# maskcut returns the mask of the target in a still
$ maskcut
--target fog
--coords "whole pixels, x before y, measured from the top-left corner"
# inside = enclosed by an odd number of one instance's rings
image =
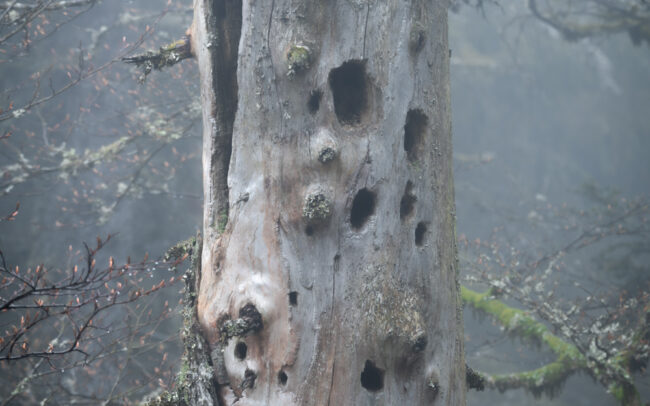
[[[650,190],[650,47],[634,44],[626,34],[596,36],[570,42],[548,26],[530,16],[521,1],[503,0],[500,6],[486,5],[483,11],[465,5],[449,15],[449,25],[457,233],[464,241],[506,241],[518,250],[534,255],[557,249],[576,236],[563,230],[564,210],[589,211],[601,203],[597,199],[647,197]],[[21,210],[13,221],[0,222],[0,249],[11,266],[62,268],[83,260],[83,242],[94,243],[96,236],[115,235],[97,257],[98,263],[107,263],[109,256],[121,263],[149,256],[158,260],[171,245],[194,235],[201,227],[202,206],[200,121],[197,68],[192,60],[148,76],[144,84],[137,83],[138,71],[118,60],[70,89],[16,117],[1,122],[0,137],[0,208],[0,218],[11,212],[19,201]],[[0,45],[0,107],[6,112],[31,102],[37,81],[44,96],[66,85],[75,75],[83,54],[83,71],[106,64],[144,36],[138,52],[165,44],[181,37],[191,21],[190,1],[112,1],[100,2],[47,35],[33,37],[28,47],[20,36]],[[105,398],[116,404],[148,394],[161,382],[170,385],[180,352],[180,317],[166,317],[154,335],[147,335],[161,347],[93,372],[91,367],[78,366],[57,376],[44,378],[63,400],[72,393],[97,393],[86,404]],[[490,373],[506,373],[536,368],[553,359],[549,351],[506,336],[490,320],[465,309],[466,360],[471,367]],[[571,269],[585,277],[582,283],[592,291],[607,292],[648,288],[648,235],[643,237],[640,251],[621,251],[604,266],[602,244],[575,256]],[[616,405],[603,387],[584,374],[571,377],[555,396],[537,398],[522,390],[469,392],[468,405]],[[73,167],[64,165],[124,138],[127,145],[107,161]],[[6,398],[30,368],[3,364],[1,398]],[[174,285],[152,299],[152,307],[179,302],[181,285]],[[24,389],[37,395],[17,397],[13,404],[33,403],[44,396],[36,378]],[[165,268],[148,268],[152,284],[176,274]],[[638,387],[646,401],[650,395],[647,375],[637,377]],[[45,30],[70,17],[58,13],[43,23]],[[110,319],[128,322],[136,311],[111,314]],[[461,265],[473,261],[472,251],[461,248]],[[582,294],[569,286],[560,292],[569,299]],[[132,380],[142,371],[152,374],[138,386]],[[58,171],[39,173],[45,167],[59,167]],[[156,357],[169,353],[163,365]]]
[[[627,35],[600,36],[569,43],[552,29],[527,15],[525,5],[502,2],[503,8],[487,7],[484,15],[479,11],[466,8],[450,15],[451,76],[457,217],[458,233],[470,239],[488,239],[496,227],[514,245],[526,251],[554,249],[573,234],[548,230],[551,224],[562,225],[564,218],[545,207],[566,205],[587,211],[596,205],[592,190],[629,197],[647,196],[650,184],[650,122],[647,111],[650,104],[650,54],[647,46],[634,46]],[[488,320],[479,320],[466,308],[465,315],[467,360],[469,365],[484,371],[504,373],[537,368],[554,358],[533,345],[503,338],[502,332]],[[617,402],[588,376],[571,377],[555,399],[537,399],[521,390],[504,393],[470,391],[468,404],[539,405],[611,405]],[[584,266],[575,266],[597,291],[624,289],[637,284],[648,285],[647,251],[627,259],[641,264],[638,268],[613,267],[609,269],[593,259],[594,253],[583,256]],[[647,394],[649,389],[646,379],[639,389]]]

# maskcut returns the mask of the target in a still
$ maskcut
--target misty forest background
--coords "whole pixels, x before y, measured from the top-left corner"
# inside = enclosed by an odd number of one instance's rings
[[[200,104],[197,65],[191,60],[148,75],[141,85],[141,72],[119,60],[128,54],[156,48],[180,38],[192,20],[191,0],[112,0],[73,10],[55,10],[29,22],[29,35],[16,35],[0,44],[0,217],[12,221],[0,221],[0,250],[11,268],[48,270],[53,280],[87,260],[88,252],[82,242],[87,242],[97,264],[125,263],[130,256],[133,266],[120,284],[137,286],[148,294],[132,303],[107,309],[98,320],[86,355],[74,352],[55,359],[39,358],[0,362],[0,404],[70,404],[119,404],[138,401],[157,389],[173,387],[181,353],[179,304],[183,266],[162,258],[168,248],[200,231],[202,217]],[[585,230],[637,203],[644,209],[629,218],[632,227],[646,222],[650,177],[650,47],[623,33],[590,36],[572,41],[532,16],[524,2],[504,0],[484,7],[458,6],[449,15],[456,213],[463,284],[485,289],[485,273],[498,272],[499,264],[527,263],[564,248]],[[650,238],[645,227],[637,234],[599,240],[552,263],[563,273],[548,284],[556,289],[537,297],[608,305],[649,292]],[[545,348],[505,334],[493,320],[467,308],[464,312],[467,362],[472,368],[489,373],[505,373],[535,369],[555,357]],[[585,374],[574,374],[561,386],[537,396],[525,390],[469,392],[468,405],[617,405],[604,387]],[[650,378],[642,371],[633,376],[643,399],[650,400]],[[65,341],[67,332],[54,322],[43,326],[48,340]],[[9,330],[17,322],[11,314],[0,315],[0,330]],[[110,241],[95,253],[97,235],[104,241],[111,234]],[[512,306],[518,301],[504,298]]]

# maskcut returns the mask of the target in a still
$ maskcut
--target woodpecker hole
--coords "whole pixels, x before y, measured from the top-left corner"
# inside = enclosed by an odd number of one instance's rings
[[[305,227],[305,234],[308,236],[312,236],[314,233],[314,229],[312,225],[309,225]]]
[[[400,202],[400,219],[403,220],[407,219],[412,213],[414,209],[415,203],[417,200],[416,196],[412,192],[413,187],[413,183],[411,181],[407,181],[407,186],[406,184],[405,190]]]
[[[416,21],[411,28],[409,36],[409,49],[412,55],[419,53],[422,49],[424,45],[426,36],[426,30],[424,26],[420,23]]]
[[[323,93],[321,89],[315,89],[310,92],[310,94],[307,105],[308,106],[308,110],[312,115],[316,113],[319,109]]]
[[[278,380],[281,385],[286,385],[288,378],[287,374],[283,371],[280,371],[278,374]]]
[[[263,326],[262,316],[256,308],[252,303],[248,303],[239,310],[239,317],[245,319],[248,324],[250,332],[257,332],[261,330]]]
[[[247,347],[246,343],[242,342],[238,342],[235,347],[234,352],[235,357],[240,360],[244,360],[246,358],[247,354]]]
[[[292,292],[289,292],[289,301],[290,305],[295,306],[297,306],[298,302],[298,292],[294,291],[290,291]]]
[[[348,124],[352,125],[360,123],[363,115],[366,110],[368,102],[367,76],[365,70],[365,62],[358,60],[352,60],[344,63],[339,67],[332,70],[329,74],[329,83],[333,96],[334,108],[338,121],[343,124]]]
[[[383,389],[384,371],[375,366],[373,362],[367,359],[365,363],[364,369],[361,374],[361,383],[362,387],[369,391],[374,392],[378,391]]]
[[[353,201],[350,218],[350,223],[354,229],[360,229],[367,221],[370,216],[374,214],[376,197],[374,193],[364,188],[357,193]]]
[[[244,379],[240,385],[241,390],[242,389],[252,388],[254,387],[257,376],[257,374],[252,370],[247,368],[245,371],[244,375]]]
[[[423,143],[426,131],[428,120],[427,116],[420,109],[412,109],[407,112],[406,122],[404,126],[404,149],[407,155],[408,160],[412,162],[416,161],[420,157],[418,156],[423,148]]]
[[[419,222],[415,230],[415,242],[416,246],[421,246],[426,242],[428,227],[428,223],[424,222]]]
[[[412,351],[416,353],[423,351],[426,348],[428,341],[427,337],[425,333],[421,333],[413,340],[412,347]]]

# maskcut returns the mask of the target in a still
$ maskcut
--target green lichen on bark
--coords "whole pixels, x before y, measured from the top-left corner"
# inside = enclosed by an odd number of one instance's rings
[[[399,345],[408,348],[412,353],[417,353],[425,349],[428,340],[426,334],[426,325],[420,311],[422,304],[420,296],[414,289],[405,286],[398,281],[389,273],[390,265],[373,264],[365,268],[361,275],[363,279],[361,282],[362,290],[359,295],[359,309],[367,323],[369,331],[374,331],[374,335],[389,346]]]
[[[124,62],[133,64],[142,69],[142,73],[138,80],[142,83],[146,80],[146,76],[153,70],[160,70],[166,67],[172,66],[185,59],[192,57],[190,39],[188,36],[181,39],[160,47],[158,51],[149,51],[135,56],[122,58]]]
[[[512,307],[494,298],[490,289],[482,294],[462,286],[461,293],[464,303],[496,320],[511,335],[533,343],[547,346],[556,356],[556,360],[534,370],[508,374],[497,375],[481,374],[485,379],[488,386],[503,391],[516,388],[524,388],[536,396],[543,394],[554,396],[563,384],[568,376],[579,371],[585,372],[604,385],[609,393],[623,406],[641,406],[641,400],[630,373],[631,359],[627,350],[596,365],[592,360],[588,360],[576,346],[551,333],[547,327],[523,311]],[[644,324],[637,332],[641,341],[646,337],[646,329]]]
[[[221,234],[224,232],[228,222],[228,210],[224,210],[219,213],[217,220],[217,227],[216,227],[219,234]]]
[[[178,264],[182,262],[185,258],[189,257],[193,258],[194,247],[197,241],[196,237],[192,237],[180,242],[169,248],[163,257],[164,261],[170,262],[170,271],[175,271]]]
[[[65,149],[63,148],[59,150],[61,154],[61,160],[59,167],[61,171],[60,176],[62,180],[66,180],[71,175],[76,176],[79,170],[87,168],[91,168],[100,163],[108,163],[114,161],[125,149],[130,143],[134,141],[134,137],[128,137],[124,136],[115,141],[102,146],[96,150],[87,150],[80,154],[75,148]]]
[[[326,220],[331,214],[331,209],[332,203],[323,192],[318,191],[310,194],[305,199],[303,210],[303,217],[310,222],[318,222]]]
[[[287,65],[288,71],[287,75],[290,77],[294,76],[297,73],[309,69],[311,61],[311,53],[310,49],[306,46],[302,45],[292,45],[287,54]]]
[[[196,243],[196,237],[192,237],[179,242],[167,250],[164,256],[164,261],[177,260],[182,259],[186,255],[191,255],[194,247]]]
[[[223,321],[219,330],[221,342],[225,345],[231,338],[238,337],[242,337],[259,332],[263,327],[262,317],[253,304],[249,303],[240,309],[238,318],[234,320],[230,319],[226,319]]]
[[[184,275],[185,287],[182,312],[183,322],[181,333],[184,350],[181,362],[181,366],[176,377],[176,385],[174,389],[162,393],[146,401],[144,406],[190,406],[215,404],[217,397],[217,388],[213,377],[214,373],[209,353],[209,347],[202,335],[196,312],[198,283],[200,276],[200,272],[202,240],[199,236],[182,242],[171,248],[173,256],[189,254],[191,258],[191,265]]]
[[[641,406],[642,404],[639,393],[634,385],[630,385],[623,383],[613,383],[608,387],[608,391],[611,395],[615,397],[620,404],[626,406]]]
[[[219,321],[219,339],[210,355],[214,366],[216,382],[220,385],[227,385],[231,383],[225,366],[224,352],[229,340],[233,338],[241,338],[251,334],[254,334],[262,330],[263,326],[262,316],[252,303],[248,303],[239,310],[239,318],[232,320],[229,316],[225,317]]]
[[[336,158],[337,152],[334,148],[328,146],[321,149],[318,154],[318,160],[322,163],[324,164],[332,161]]]
[[[545,345],[557,356],[556,360],[540,368],[534,370],[509,374],[495,375],[485,375],[488,385],[503,391],[513,388],[525,388],[537,397],[543,394],[554,395],[570,374],[586,367],[586,361],[576,346],[564,341],[550,332],[544,324],[538,322],[524,311],[509,306],[498,300],[492,299],[489,291],[484,293],[476,292],[465,287],[461,287],[461,293],[463,301],[475,309],[483,312],[497,320],[509,334],[538,345]]]
[[[481,293],[474,291],[463,286],[461,289],[461,295],[464,303],[496,319],[505,330],[512,335],[536,344],[545,344],[558,356],[574,362],[578,365],[582,365],[585,361],[579,350],[575,346],[564,341],[550,332],[546,326],[536,320],[525,312],[507,305],[500,301],[492,298],[491,291]]]

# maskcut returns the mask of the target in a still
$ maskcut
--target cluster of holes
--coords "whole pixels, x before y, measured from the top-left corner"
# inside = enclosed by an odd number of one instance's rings
[[[240,360],[244,360],[247,355],[247,345],[243,342],[238,342],[235,347],[234,353],[236,358]],[[287,374],[281,370],[278,374],[278,380],[281,385],[286,385],[288,378]],[[254,384],[255,375],[253,371],[248,368],[245,372],[245,379],[253,380],[252,381]],[[295,291],[290,293],[296,293]],[[296,298],[297,301],[297,295]]]
[[[315,89],[310,92],[310,94],[307,105],[308,109],[311,114],[315,114],[319,109],[321,100],[323,94],[322,90],[318,89]]]
[[[352,60],[344,63],[341,66],[330,71],[328,79],[330,87],[332,92],[335,112],[337,118],[340,123],[353,125],[361,122],[361,118],[367,107],[368,102],[367,81],[364,61]]]
[[[335,112],[340,124],[358,124],[367,107],[368,102],[367,81],[364,61],[351,60],[330,71],[328,81],[332,92]],[[421,109],[410,109],[407,113],[404,129],[404,139],[403,146],[409,161],[413,162],[417,160],[422,149],[428,123],[428,118]],[[350,218],[352,228],[359,229],[365,224],[370,216],[374,214],[376,197],[374,193],[364,188],[359,191],[353,200]],[[404,220],[412,214],[417,198],[412,192],[413,184],[408,181],[403,195],[400,202],[400,219]],[[314,114],[318,111],[323,93],[319,88],[310,92],[308,107],[310,113]],[[415,230],[415,242],[418,247],[426,243],[428,224],[424,222],[419,222]],[[309,225],[305,228],[305,233],[310,237],[314,232],[313,226]]]
[[[404,220],[409,217],[412,213],[414,209],[415,203],[417,200],[416,196],[413,193],[413,184],[411,181],[407,181],[407,186],[406,184],[405,190],[400,202],[400,219]]]
[[[360,123],[368,104],[367,82],[364,61],[352,60],[344,63],[330,72],[328,80],[332,93],[335,113],[339,123],[352,125]],[[427,116],[420,109],[410,109],[407,113],[406,121],[404,127],[404,139],[403,146],[409,161],[413,162],[418,159],[426,133],[428,122]],[[360,229],[375,212],[376,194],[365,188],[358,191],[353,200],[350,217],[350,222],[353,229]],[[384,370],[380,369],[371,360],[366,360],[360,379],[362,387],[369,391],[374,392],[382,390],[384,385]],[[404,220],[412,214],[417,200],[412,191],[413,183],[408,181],[403,195],[400,202],[400,219]],[[318,112],[323,94],[322,90],[316,89],[310,92],[307,104],[308,109],[311,114]],[[428,227],[428,222],[418,222],[415,231],[415,244],[420,247],[426,243]],[[235,348],[235,355],[240,359],[245,359],[247,350],[246,344],[240,341]],[[289,305],[298,306],[298,293],[292,290],[289,294]],[[289,376],[281,369],[278,373],[278,382],[282,385],[286,385]],[[310,237],[314,232],[313,226],[309,225],[305,228],[305,233]],[[417,48],[421,47],[424,38],[417,38]],[[416,343],[417,346],[426,346],[426,340],[422,343]]]
[[[408,111],[404,128],[404,149],[407,155],[408,160],[412,162],[416,161],[421,150],[423,149],[422,146],[425,136],[428,120],[427,116],[420,109],[412,109]]]
[[[416,246],[421,246],[425,244],[426,243],[428,227],[428,223],[426,222],[419,222],[415,230],[415,242]]]
[[[370,360],[366,360],[365,365],[360,378],[362,387],[369,391],[374,392],[378,391],[383,389],[384,382],[384,371],[379,368]]]
[[[370,216],[374,214],[376,201],[376,197],[374,193],[365,188],[358,191],[353,201],[351,210],[350,221],[352,228],[359,229],[365,224]]]

